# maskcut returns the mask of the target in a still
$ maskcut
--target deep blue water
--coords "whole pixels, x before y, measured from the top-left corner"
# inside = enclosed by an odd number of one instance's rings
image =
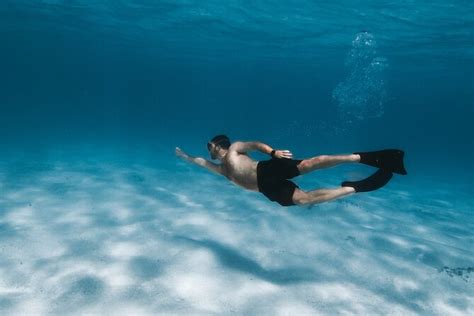
[[[150,193],[158,187],[164,192],[169,189],[162,183],[145,186],[139,179],[155,172],[140,169],[135,176],[125,177],[124,183],[140,186],[140,194],[154,196],[156,205],[176,205],[183,203],[192,210],[211,203],[194,195],[202,178],[212,187],[206,193],[217,194],[221,179],[206,178],[206,174],[176,160],[174,149],[177,145],[190,154],[207,157],[206,141],[216,134],[225,133],[233,140],[259,140],[278,148],[290,149],[298,157],[387,148],[405,149],[408,176],[395,178],[393,190],[382,196],[388,208],[405,203],[398,221],[421,210],[425,212],[415,222],[432,221],[433,207],[446,208],[449,214],[464,214],[447,219],[464,239],[461,249],[471,249],[457,267],[465,269],[473,267],[472,233],[462,230],[462,222],[472,224],[472,210],[474,95],[474,5],[472,1],[258,1],[119,1],[3,0],[0,4],[0,175],[4,215],[26,202],[18,191],[26,195],[52,193],[58,203],[71,188],[66,185],[69,176],[55,182],[59,186],[39,191],[43,182],[35,182],[39,175],[56,178],[45,170],[73,172],[66,167],[77,162],[88,176],[74,178],[77,185],[97,180],[97,189],[109,181],[121,188],[107,169],[97,169],[98,178],[93,178],[95,163],[119,163],[118,170],[140,162],[157,170],[159,179],[179,189],[179,179],[195,182],[183,186],[196,199],[191,202],[186,195],[177,195],[179,201]],[[472,296],[444,307],[406,302],[398,290],[386,290],[384,299],[416,313],[457,313],[473,307]],[[210,241],[199,241],[197,247],[209,247],[225,261],[230,257],[237,261],[238,270],[281,285],[279,273],[271,273],[256,266],[258,255],[250,262]],[[83,277],[62,294],[71,305],[79,302],[72,293],[84,291],[93,298],[107,289],[106,281]],[[184,304],[166,311],[223,312],[270,312],[236,302],[230,310],[194,308]],[[150,258],[131,259],[138,279],[153,279],[158,275]],[[421,259],[422,246],[415,246],[409,253],[429,266],[444,272],[440,252],[429,252]],[[341,172],[307,180],[309,185],[325,183],[337,184],[352,169],[342,167]],[[391,310],[372,308],[358,309],[348,302],[349,309],[314,309],[320,312],[385,313]],[[0,310],[17,311],[15,305],[22,298],[0,297]],[[244,200],[259,198],[245,193],[235,201],[236,189],[227,195],[230,203],[244,203],[246,209],[254,208]],[[367,251],[388,247],[386,242],[372,240]],[[436,300],[418,292],[413,295],[421,302]],[[36,309],[32,307],[28,311],[61,313],[62,309]],[[78,200],[63,198],[66,209]],[[450,284],[453,295],[466,291]],[[338,222],[327,212],[327,217],[336,228]],[[22,191],[31,181],[38,187]],[[0,239],[14,235],[0,231]],[[460,254],[446,250],[454,259]],[[416,287],[404,282],[407,287],[414,291]],[[376,286],[369,289],[375,293],[380,289]],[[187,298],[188,292],[180,292],[181,297]]]
[[[336,4],[307,1],[258,2],[234,1],[224,4],[218,1],[4,1],[0,7],[3,48],[0,52],[2,71],[0,102],[2,109],[1,123],[2,141],[7,147],[52,146],[82,141],[101,145],[146,142],[202,150],[207,139],[216,133],[225,132],[233,139],[259,139],[289,147],[302,155],[318,152],[347,152],[355,149],[397,146],[406,150],[412,163],[438,168],[471,168],[472,143],[474,50],[473,45],[473,4],[469,1],[429,1],[372,3],[364,1],[344,1]],[[357,34],[362,31],[371,33],[375,57],[384,57],[386,66],[381,75],[384,85],[383,115],[374,119],[362,112],[364,118],[352,127],[337,111],[337,102],[332,96],[333,91],[355,67],[344,65]],[[356,88],[355,93],[380,93]],[[358,107],[368,108],[374,99]],[[359,72],[356,82],[365,80]]]

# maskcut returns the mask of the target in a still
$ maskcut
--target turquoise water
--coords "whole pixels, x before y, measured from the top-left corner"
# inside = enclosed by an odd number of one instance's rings
[[[181,314],[469,314],[474,312],[473,192],[474,54],[474,6],[471,1],[341,1],[337,3],[312,1],[43,1],[5,0],[0,3],[0,111],[0,314],[81,314],[85,313],[142,314],[170,313]],[[233,140],[259,140],[277,148],[290,149],[296,158],[387,148],[404,148],[408,176],[395,175],[391,183],[379,190],[313,206],[285,208],[174,157],[176,145],[192,155],[207,157],[206,140],[223,132]],[[367,176],[373,169],[360,165],[343,165],[295,179],[302,189],[338,187],[341,181]],[[255,159],[267,159],[263,154],[254,154]]]

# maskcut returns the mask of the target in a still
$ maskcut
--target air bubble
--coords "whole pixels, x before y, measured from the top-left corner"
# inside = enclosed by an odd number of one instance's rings
[[[336,103],[339,113],[345,121],[363,120],[367,118],[380,117],[384,112],[384,106],[386,99],[385,71],[388,66],[388,62],[385,57],[377,56],[377,44],[374,36],[370,32],[364,31],[357,34],[352,42],[352,48],[349,52],[345,61],[345,64],[349,71],[348,76],[334,88],[332,95]]]

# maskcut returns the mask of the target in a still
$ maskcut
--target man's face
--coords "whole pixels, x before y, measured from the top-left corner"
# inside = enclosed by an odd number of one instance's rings
[[[212,143],[208,143],[207,148],[208,146],[208,151],[210,152],[211,158],[212,159],[214,160],[217,159],[218,146],[216,146],[216,145]]]

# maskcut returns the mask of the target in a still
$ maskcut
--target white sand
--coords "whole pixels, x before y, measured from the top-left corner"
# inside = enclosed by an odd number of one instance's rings
[[[465,315],[474,313],[473,197],[467,194],[458,195],[435,184],[421,188],[410,182],[397,181],[381,190],[307,208],[283,208],[258,194],[242,190],[221,178],[176,161],[176,170],[100,162],[5,164],[0,171],[0,314],[76,314],[91,313],[120,315],[165,313],[182,314],[270,314],[274,315],[333,314],[456,314]]]

